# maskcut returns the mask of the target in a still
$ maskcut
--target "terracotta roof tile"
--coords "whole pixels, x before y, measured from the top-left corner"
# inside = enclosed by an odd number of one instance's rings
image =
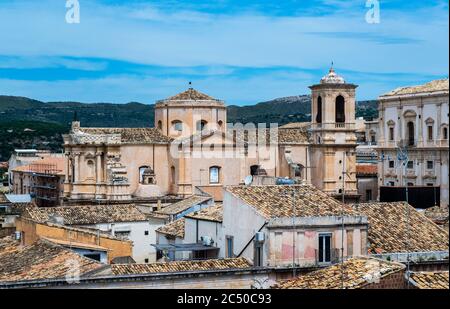
[[[72,251],[56,244],[45,240],[40,240],[33,244],[28,246],[20,246],[18,242],[9,237],[0,240],[0,282],[12,282],[28,280],[37,280],[63,278],[67,275],[70,270],[71,264],[67,263],[69,261],[74,261],[79,265],[80,273],[82,275],[104,266],[105,265],[96,261],[83,257]]]
[[[240,257],[242,258],[218,259],[205,260],[177,261],[161,263],[143,264],[115,264],[111,265],[112,271],[114,275],[128,275],[135,274],[156,273],[179,272],[210,270],[233,269],[241,269],[252,267],[252,264],[247,259]]]
[[[300,217],[321,216],[329,216],[340,215],[343,210],[345,215],[357,215],[350,206],[342,204],[337,200],[311,185],[295,185],[291,186],[275,185],[270,185],[266,186],[231,186],[224,188],[229,192],[255,209],[262,215],[267,218],[282,217],[291,217],[293,209],[293,201],[292,192],[296,191],[296,216]]]
[[[56,175],[64,175],[64,168],[67,160],[63,157],[43,157],[45,158],[35,161],[30,164],[17,167],[12,171],[21,172],[27,172],[42,173]]]
[[[161,233],[172,236],[181,238],[183,239],[185,235],[185,218],[181,218],[181,219],[176,220],[156,229],[156,232]]]
[[[209,221],[222,222],[223,218],[223,205],[221,204],[217,204],[217,203],[213,206],[208,207],[196,212],[192,213],[189,214],[184,217],[188,218],[193,218],[193,219]]]
[[[211,197],[194,195],[165,207],[158,211],[156,211],[156,213],[168,215],[175,215],[180,213],[198,204],[200,204],[212,199]]]
[[[370,284],[376,280],[400,271],[404,270],[405,266],[399,263],[395,263],[371,258],[358,257],[349,259],[343,263],[344,271],[344,288],[349,289],[358,289]],[[273,287],[280,289],[342,289],[342,264],[335,264],[335,265],[306,274],[293,279],[279,282]]]
[[[189,88],[189,89],[174,96],[168,98],[167,100],[215,100],[214,98],[198,91],[192,88]]]
[[[162,134],[161,131],[156,128],[91,128],[81,127],[79,132],[81,132],[93,135],[116,134],[120,134],[122,144],[169,144],[172,140],[168,137]]]
[[[438,226],[424,215],[405,202],[392,202],[388,203],[370,203],[354,204],[354,210],[368,217],[369,229],[368,228],[369,251],[372,253],[390,253],[412,251],[416,252],[443,251],[449,250],[449,233]],[[409,224],[407,224],[406,214],[409,209]]]
[[[377,165],[373,164],[357,164],[356,167],[356,174],[359,176],[376,176],[378,171],[377,169]]]
[[[35,221],[42,223],[49,221],[51,217],[55,215],[64,218],[64,224],[71,225],[85,225],[101,223],[146,221],[146,217],[135,205],[129,204],[119,204],[117,205],[100,205],[78,206],[66,206],[46,208],[41,208],[35,207],[26,209],[23,215],[25,218],[29,218]]]
[[[410,282],[415,286],[420,289],[449,289],[449,271],[442,271],[438,272],[410,272]]]

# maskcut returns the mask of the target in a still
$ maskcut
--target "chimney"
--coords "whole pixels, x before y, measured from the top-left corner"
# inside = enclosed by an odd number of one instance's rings
[[[160,211],[162,207],[161,206],[161,199],[158,199],[157,202],[157,211]]]

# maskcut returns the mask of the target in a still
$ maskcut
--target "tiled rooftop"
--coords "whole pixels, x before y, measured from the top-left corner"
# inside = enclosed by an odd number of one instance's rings
[[[184,238],[185,234],[185,218],[181,218],[181,219],[176,220],[156,229],[156,232],[164,234],[175,237]]]
[[[197,271],[206,270],[241,269],[252,267],[252,264],[247,259],[240,257],[242,258],[218,259],[205,260],[177,261],[160,263],[144,264],[114,264],[110,266],[114,275],[128,275],[135,274],[156,273],[179,272]]]
[[[310,126],[311,124],[311,122],[291,122],[293,123],[288,123],[284,125],[279,127],[279,129],[294,129],[300,128],[304,129]]]
[[[247,143],[250,145],[260,145],[269,143],[273,145],[280,144],[291,144],[308,143],[308,134],[304,126],[303,128],[289,128],[281,129],[283,128],[251,129],[230,129],[227,131],[228,137],[232,140],[234,135],[236,137],[236,141],[239,145],[243,145]],[[265,136],[260,136],[260,134],[265,134]]]
[[[437,225],[421,213],[416,210],[411,206],[404,202],[392,202],[388,203],[370,203],[354,204],[354,210],[368,217],[369,228],[368,232],[369,250],[372,253],[390,253],[411,251],[416,252],[441,251],[449,250],[449,233]],[[407,224],[407,212],[409,212],[409,224]]]
[[[405,266],[399,263],[395,263],[371,258],[358,257],[349,259],[343,263],[344,271],[344,288],[349,289],[356,289],[361,288],[379,279],[391,274],[404,270]],[[335,265],[312,272],[289,280],[281,281],[274,286],[274,288],[283,289],[342,289],[342,264],[335,264]]]
[[[161,131],[156,128],[93,128],[81,127],[80,131],[85,133],[94,135],[113,134],[121,134],[121,142],[125,144],[167,144],[171,142],[170,138],[162,134]]]
[[[29,280],[36,280],[65,278],[71,267],[70,261],[74,261],[79,265],[80,275],[83,275],[104,266],[104,265],[96,261],[81,256],[70,250],[58,245],[45,240],[41,240],[29,246],[20,246],[18,242],[9,237],[0,239],[0,283],[13,282]]]
[[[196,212],[191,213],[185,216],[186,218],[190,218],[200,220],[213,221],[218,222],[222,222],[223,218],[223,205],[221,204],[216,203],[215,205],[208,207]]]
[[[406,95],[411,94],[415,94],[432,92],[441,91],[449,91],[449,79],[447,78],[445,79],[433,80],[433,81],[426,83],[422,85],[402,87],[395,89],[394,90],[383,95],[384,96]]]
[[[157,212],[157,213],[161,214],[170,215],[175,215],[180,213],[198,204],[203,203],[211,199],[211,197],[194,195],[165,207]]]
[[[322,216],[332,216],[341,215],[342,211],[346,215],[357,215],[350,206],[344,205],[320,190],[310,185],[296,185],[290,186],[274,185],[268,186],[231,186],[224,188],[230,193],[255,209],[262,215],[267,218],[284,217],[292,217],[294,199],[291,193],[296,192],[295,207],[295,216],[299,217]]]
[[[192,88],[189,88],[189,89],[174,96],[168,98],[167,100],[215,100],[214,98],[210,96],[200,92]]]
[[[377,174],[377,165],[375,164],[357,164],[356,167],[356,172],[357,176],[376,176]]]
[[[26,172],[41,173],[55,175],[64,175],[64,168],[67,160],[63,157],[44,157],[44,158],[33,162],[27,165],[17,167],[12,171],[22,172]]]
[[[410,282],[416,287],[420,289],[449,289],[449,271],[442,271],[438,272],[412,272],[410,275]]]
[[[26,209],[23,215],[25,218],[29,218],[35,221],[42,223],[49,221],[51,217],[55,215],[64,218],[64,224],[71,225],[85,225],[101,223],[127,222],[142,221],[146,221],[146,217],[135,205],[129,204],[118,204],[116,205],[100,205],[78,206],[67,206],[47,208],[39,208],[35,207]]]

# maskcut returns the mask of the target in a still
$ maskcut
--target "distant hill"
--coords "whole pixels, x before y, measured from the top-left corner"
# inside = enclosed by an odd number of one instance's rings
[[[83,126],[120,127],[154,127],[154,105],[145,104],[134,102],[123,104],[101,103],[58,102],[43,102],[22,97],[0,96],[0,123],[10,121],[25,120],[57,123],[63,125],[69,125],[73,119],[75,111]],[[310,121],[310,95],[300,95],[280,98],[247,106],[240,106],[232,105],[228,106],[228,122],[252,122],[258,123],[263,122],[267,123],[274,122],[282,124],[294,121]],[[362,116],[368,118],[377,117],[377,101],[362,101],[357,103],[357,117]]]
[[[70,124],[76,113],[83,126],[92,127],[154,127],[154,105],[132,102],[125,104],[65,102],[43,102],[23,97],[5,96],[0,96],[0,161],[6,161],[12,149],[34,147],[41,149],[59,150],[62,141],[60,134],[69,130]],[[310,120],[310,95],[299,95],[280,98],[247,106],[240,106],[232,105],[228,106],[228,122],[252,123],[277,123],[281,125],[291,122],[301,122]],[[362,101],[357,103],[356,116],[368,119],[377,118],[377,101]]]

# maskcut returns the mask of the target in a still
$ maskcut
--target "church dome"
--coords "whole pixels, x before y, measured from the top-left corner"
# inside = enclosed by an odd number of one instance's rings
[[[333,67],[331,67],[328,74],[323,77],[320,82],[322,84],[345,84],[345,82],[344,78],[339,75],[335,72]]]

